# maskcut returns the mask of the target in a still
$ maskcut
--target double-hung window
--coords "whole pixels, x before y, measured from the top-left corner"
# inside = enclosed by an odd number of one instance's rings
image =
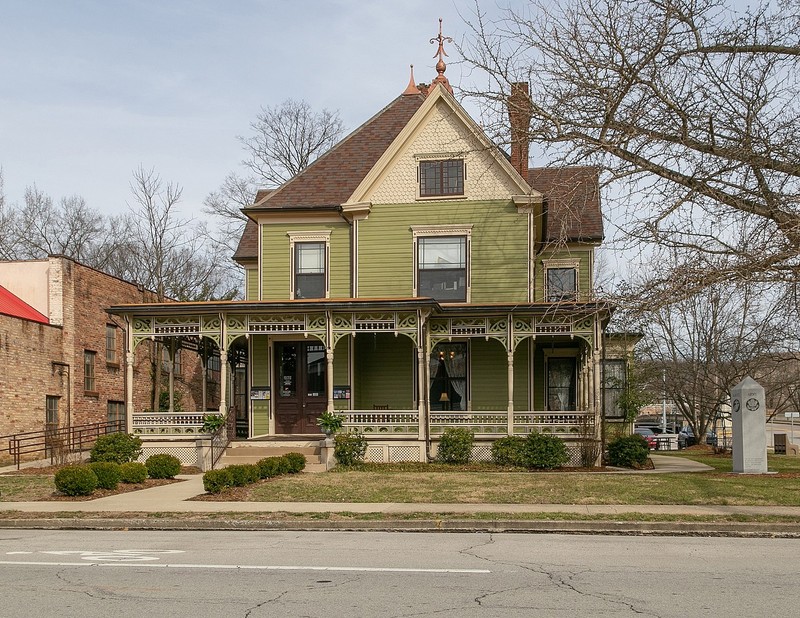
[[[294,297],[299,299],[325,298],[325,278],[326,248],[324,242],[303,242],[295,244]]]
[[[464,196],[465,164],[463,159],[443,159],[441,160],[423,160],[419,162],[419,197],[424,198],[458,196]]]
[[[117,351],[117,327],[112,324],[106,324],[106,362],[109,364],[118,364]]]
[[[412,226],[415,255],[415,295],[419,297],[427,297],[446,302],[467,302],[469,298],[469,265],[470,243],[472,226],[439,225],[441,226]]]
[[[295,299],[313,299],[329,297],[329,276],[330,242],[331,231],[324,230],[308,232],[286,232],[289,238],[291,273],[290,298]]]
[[[95,392],[95,366],[96,352],[88,350],[84,350],[84,391],[89,392]]]

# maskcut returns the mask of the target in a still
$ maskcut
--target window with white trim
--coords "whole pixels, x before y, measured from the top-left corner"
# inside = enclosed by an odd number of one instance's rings
[[[329,298],[329,275],[330,231],[320,232],[288,232],[290,243],[290,268],[291,272],[290,293],[290,298],[295,299]]]
[[[578,300],[579,285],[578,284],[578,260],[544,260],[543,262],[545,269],[545,296],[548,302],[570,301],[574,301]]]
[[[415,295],[419,297],[428,297],[445,302],[467,302],[469,298],[469,260],[471,233],[471,226],[440,226],[412,227],[415,257],[414,288]]]
[[[573,356],[552,356],[547,359],[546,392],[547,399],[546,404],[548,411],[576,411],[577,391],[577,358]]]

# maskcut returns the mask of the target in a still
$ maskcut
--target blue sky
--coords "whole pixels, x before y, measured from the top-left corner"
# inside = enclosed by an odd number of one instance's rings
[[[399,94],[408,82],[408,65],[414,63],[417,81],[429,81],[435,76],[432,37],[438,33],[438,17],[444,18],[444,33],[459,41],[467,29],[459,15],[470,16],[475,4],[448,0],[359,1],[261,0],[72,0],[4,0],[0,9],[0,166],[4,170],[6,199],[21,203],[26,185],[34,184],[54,198],[78,193],[91,207],[105,213],[122,212],[130,199],[131,171],[138,166],[154,167],[164,178],[184,186],[183,211],[199,212],[204,198],[244,156],[236,136],[246,134],[261,106],[275,105],[289,97],[306,100],[315,108],[339,109],[348,130],[355,128]],[[447,75],[456,86],[462,78],[453,47]],[[497,3],[482,3],[481,9],[497,15]]]

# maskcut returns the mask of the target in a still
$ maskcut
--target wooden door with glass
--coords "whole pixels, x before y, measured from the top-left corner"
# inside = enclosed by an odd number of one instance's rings
[[[326,365],[325,348],[321,343],[309,341],[301,342],[279,342],[275,344],[275,380],[277,396],[275,402],[276,432],[280,434],[311,434],[322,433],[316,421],[326,408]]]

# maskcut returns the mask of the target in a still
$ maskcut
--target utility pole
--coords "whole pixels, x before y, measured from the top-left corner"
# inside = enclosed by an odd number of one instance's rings
[[[666,433],[667,418],[666,413],[666,370],[662,368],[662,383],[663,387],[662,410],[662,433]]]

